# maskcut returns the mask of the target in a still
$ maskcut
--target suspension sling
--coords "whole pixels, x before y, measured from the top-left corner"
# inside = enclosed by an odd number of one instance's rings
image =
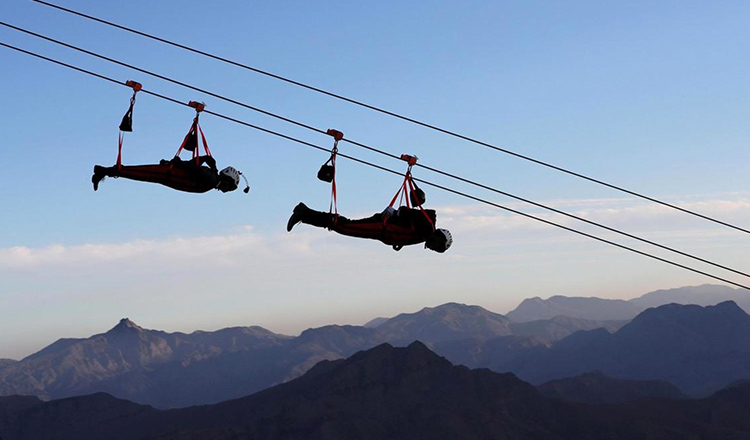
[[[433,231],[436,229],[433,221],[422,206],[426,199],[424,193],[416,184],[413,180],[411,171],[413,166],[417,163],[418,157],[406,154],[402,154],[400,158],[407,162],[408,166],[404,176],[404,180],[388,206],[386,212],[389,213],[383,216],[383,228],[386,228],[386,223],[391,212],[395,212],[394,206],[397,200],[399,200],[399,206],[405,205],[409,209],[413,207],[418,207],[429,223]],[[401,250],[404,245],[392,245],[393,249],[397,251]],[[413,223],[409,226],[411,231],[415,231],[416,228]]]
[[[116,165],[119,171],[122,167],[122,147],[124,139],[124,132],[132,132],[132,115],[136,99],[136,93],[142,89],[142,84],[132,80],[128,80],[125,84],[133,89],[133,94],[130,100],[129,108],[123,117],[119,127],[118,153]]]
[[[425,200],[425,194],[416,184],[413,180],[411,171],[413,166],[417,163],[418,157],[406,154],[402,154],[400,158],[408,163],[408,167],[401,185],[391,201],[388,207],[392,209],[398,199],[401,206],[404,201],[407,208],[418,207],[427,219],[433,230],[435,229],[434,223],[423,207]]]
[[[329,214],[333,214],[334,221],[334,225],[336,224],[338,219],[337,202],[337,191],[335,179],[336,163],[336,159],[338,150],[337,146],[339,141],[344,138],[343,132],[333,129],[328,129],[326,133],[334,138],[334,143],[332,148],[330,157],[320,168],[317,175],[318,179],[322,181],[331,183],[331,200],[329,208]]]
[[[206,138],[199,124],[199,118],[200,114],[205,108],[205,103],[195,101],[191,101],[187,104],[196,110],[196,114],[192,124],[177,152],[174,157],[179,156],[183,149],[192,152],[192,157],[196,162],[196,164],[200,165],[199,159],[200,147],[198,136],[199,133],[203,144],[204,150],[207,156],[212,157],[212,155],[207,144]]]

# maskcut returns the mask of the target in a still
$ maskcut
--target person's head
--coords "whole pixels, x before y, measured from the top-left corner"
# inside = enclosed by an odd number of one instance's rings
[[[449,249],[452,244],[452,237],[449,231],[445,229],[436,229],[434,233],[425,241],[425,248],[430,249],[439,253],[442,253]]]
[[[223,192],[228,192],[233,191],[238,188],[239,185],[240,175],[239,171],[234,168],[230,166],[231,167],[227,167],[220,171],[219,175],[220,179],[217,189]]]

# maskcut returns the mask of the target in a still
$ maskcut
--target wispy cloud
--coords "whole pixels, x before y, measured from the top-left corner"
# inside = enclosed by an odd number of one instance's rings
[[[558,200],[542,203],[564,212],[607,226],[630,231],[657,231],[674,233],[678,232],[691,235],[699,231],[717,229],[723,232],[727,230],[723,227],[661,205],[650,203],[635,203],[631,200],[621,199],[588,199],[584,200]],[[461,230],[469,232],[537,232],[541,230],[554,230],[554,227],[539,221],[486,205],[471,205],[467,206],[447,206],[439,208],[440,220],[443,224],[459,224]],[[750,223],[750,197],[737,199],[719,199],[700,201],[674,202],[683,208],[728,222],[735,222],[740,225]],[[510,203],[503,205],[529,214],[544,220],[570,227],[590,228],[579,220],[526,204]]]
[[[132,266],[148,266],[154,264],[182,267],[199,264],[203,267],[236,266],[250,259],[259,262],[281,259],[299,261],[317,258],[321,242],[333,236],[323,231],[302,227],[289,234],[259,234],[251,225],[245,225],[228,235],[165,238],[161,240],[137,240],[120,243],[94,243],[75,245],[53,244],[41,247],[20,246],[0,249],[0,269],[31,269],[43,267],[89,267],[126,262]],[[662,206],[651,204],[635,204],[631,201],[620,199],[589,199],[585,200],[555,200],[547,203],[578,216],[633,233],[650,232],[669,239],[720,237],[734,232]],[[470,248],[477,244],[506,240],[510,237],[517,241],[538,239],[541,233],[545,240],[568,240],[576,238],[570,234],[540,222],[500,210],[486,205],[438,206],[438,225],[450,229],[458,242]],[[728,198],[682,203],[683,207],[728,221],[734,221],[741,224],[750,222],[750,198]],[[536,209],[528,211],[537,217],[567,226],[600,234],[604,232],[570,218]],[[357,240],[336,239],[337,252],[353,255],[370,252]],[[513,209],[522,209],[518,204],[513,204]]]

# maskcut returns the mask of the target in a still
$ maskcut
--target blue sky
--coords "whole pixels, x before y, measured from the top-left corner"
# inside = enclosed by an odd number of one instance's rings
[[[159,186],[107,179],[95,194],[89,181],[93,164],[112,165],[116,156],[117,125],[128,104],[129,90],[0,47],[3,104],[0,108],[5,166],[0,178],[0,335],[0,357],[21,358],[60,337],[84,337],[107,329],[126,315],[144,327],[184,331],[256,324],[286,334],[329,323],[355,323],[451,301],[477,304],[504,314],[525,297],[557,294],[630,298],[654,289],[705,283],[711,280],[427,187],[428,205],[438,210],[438,225],[452,230],[456,245],[443,256],[413,246],[396,253],[380,243],[354,240],[302,225],[287,235],[284,226],[293,206],[302,201],[321,210],[328,206],[329,188],[314,177],[326,154],[204,114],[202,124],[219,165],[239,167],[250,179],[251,193],[185,195]],[[386,2],[373,6],[355,2],[198,2],[159,1],[103,2],[60,0],[59,4],[376,105],[747,227],[750,223],[750,192],[747,185],[750,102],[750,33],[746,21],[750,8],[745,2],[435,2]],[[396,154],[414,152],[425,163],[745,271],[750,263],[745,251],[750,237],[423,128],[26,1],[10,0],[0,3],[2,20],[324,129],[335,126],[352,139]],[[200,94],[0,27],[0,40],[121,80],[136,79],[147,89],[184,101],[205,100],[208,109],[329,147],[332,140]],[[135,109],[134,132],[125,138],[124,163],[150,163],[173,156],[192,119],[192,110],[140,94]],[[400,183],[397,177],[341,159],[338,172],[340,212],[351,217],[381,211]],[[601,233],[490,193],[459,184],[416,168],[415,175],[591,232]],[[404,165],[343,143],[341,151],[400,171]],[[602,236],[740,281],[746,280],[606,234]]]

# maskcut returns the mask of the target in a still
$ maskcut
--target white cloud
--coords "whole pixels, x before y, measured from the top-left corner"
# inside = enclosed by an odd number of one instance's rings
[[[61,244],[53,244],[45,247],[33,248],[22,246],[0,249],[0,268],[15,269],[54,266],[74,266],[83,265],[87,266],[116,263],[124,261],[128,261],[144,264],[156,261],[171,261],[178,264],[189,263],[198,257],[202,263],[214,264],[227,261],[223,257],[242,249],[264,247],[265,243],[262,237],[249,229],[245,233],[222,236],[181,237],[162,240],[138,240],[122,243],[103,243],[66,246]]]
[[[176,267],[189,267],[195,264],[205,267],[238,266],[252,259],[256,265],[264,265],[271,260],[289,260],[298,262],[319,258],[318,252],[323,242],[330,253],[332,245],[339,254],[353,257],[378,250],[374,243],[363,244],[363,240],[353,240],[339,237],[334,233],[300,226],[291,234],[264,235],[256,232],[251,225],[244,225],[228,235],[165,238],[161,240],[138,240],[121,243],[93,243],[77,245],[53,244],[36,248],[21,246],[0,249],[0,270],[60,267],[91,267],[124,264],[134,267],[147,267],[153,265]],[[705,241],[710,237],[718,238],[736,232],[689,216],[659,205],[649,204],[637,204],[625,199],[589,199],[585,200],[558,200],[547,203],[563,210],[575,207],[570,213],[635,234],[643,232],[657,233],[658,237],[671,239],[688,238]],[[517,242],[586,240],[546,224],[485,205],[438,206],[438,225],[451,230],[457,242],[468,249],[511,238]],[[727,221],[750,221],[750,199],[721,199],[680,204],[685,208],[717,217]],[[605,232],[570,218],[536,209],[529,212],[540,218],[598,235],[609,235]]]
[[[710,229],[719,229],[726,232],[733,233],[724,227],[661,205],[645,202],[641,203],[626,199],[588,199],[586,200],[558,200],[541,203],[576,216],[617,229],[623,229],[629,232],[640,231],[668,231],[672,233],[680,231],[689,235]],[[439,222],[443,225],[454,224],[459,226],[455,229],[469,232],[536,232],[544,230],[554,231],[554,227],[539,221],[487,205],[469,205],[467,206],[449,206],[438,208]],[[741,199],[718,199],[705,201],[675,202],[678,206],[725,222],[743,224],[750,222],[750,197]],[[523,212],[544,220],[579,229],[591,228],[579,220],[526,204],[517,203],[499,204]]]

